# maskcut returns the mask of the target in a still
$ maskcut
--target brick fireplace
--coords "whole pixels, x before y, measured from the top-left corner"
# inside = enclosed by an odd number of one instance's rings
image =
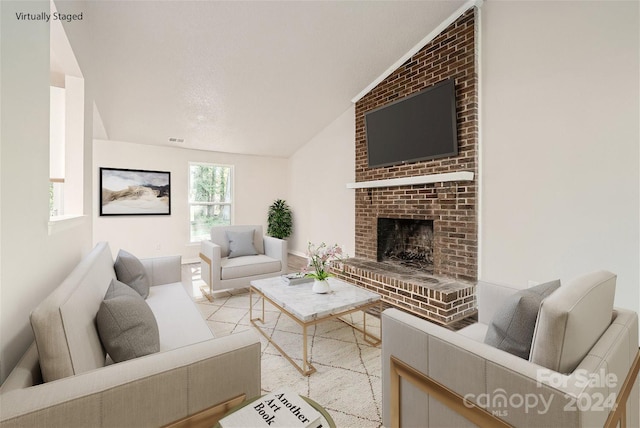
[[[450,323],[475,311],[475,283],[477,279],[478,224],[477,211],[478,103],[476,47],[476,8],[467,11],[429,43],[356,103],[356,142],[356,184],[380,180],[437,175],[464,171],[473,173],[473,179],[368,188],[356,188],[355,193],[355,256],[337,275],[381,294],[386,302],[440,323]],[[452,76],[455,80],[458,155],[444,158],[386,167],[368,168],[367,146],[364,116],[367,112],[431,86]],[[428,238],[432,247],[423,251],[429,260],[429,268],[389,267],[387,262],[379,260],[379,219],[426,222],[432,229]],[[415,253],[423,252],[419,244]]]

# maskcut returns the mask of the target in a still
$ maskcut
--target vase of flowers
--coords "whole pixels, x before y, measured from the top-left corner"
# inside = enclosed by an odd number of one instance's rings
[[[335,260],[341,260],[343,256],[342,248],[336,244],[332,246],[327,246],[324,242],[317,246],[309,242],[307,252],[308,260],[308,264],[304,271],[307,277],[314,277],[314,284],[311,290],[316,293],[326,293],[330,291],[328,279],[331,275],[329,271],[330,263]]]

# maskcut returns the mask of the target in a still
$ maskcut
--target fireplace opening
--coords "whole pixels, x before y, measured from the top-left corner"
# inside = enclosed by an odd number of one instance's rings
[[[385,218],[377,218],[377,261],[395,264],[432,273],[433,269],[433,220],[427,220]]]

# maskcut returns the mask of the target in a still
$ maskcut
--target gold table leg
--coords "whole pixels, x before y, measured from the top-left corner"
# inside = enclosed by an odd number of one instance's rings
[[[286,359],[304,376],[308,376],[317,371],[315,368],[308,360],[307,339],[307,328],[309,324],[300,321],[294,316],[253,287],[250,287],[250,298],[252,299],[250,303],[250,322],[267,340],[271,344],[280,352],[282,356]],[[255,321],[259,321],[264,325],[264,303],[267,300],[284,314],[288,316],[302,327],[303,331],[303,361],[302,365],[297,364],[289,355],[286,351],[279,346]],[[254,291],[262,300],[262,318],[253,318],[252,311],[253,300],[251,295]]]
[[[337,315],[338,319],[363,334],[363,339],[369,344],[373,346],[377,346],[381,343],[382,331],[382,326],[380,321],[379,328],[379,333],[377,337],[367,331],[367,325],[366,320],[367,314],[366,310],[374,306],[378,306],[380,313],[382,309],[382,301],[378,300],[377,302],[371,303],[360,307]],[[354,324],[341,317],[345,315],[349,314],[356,311],[363,311],[363,329]]]
[[[338,319],[358,331],[362,332],[364,340],[373,346],[378,346],[381,342],[382,327],[380,322],[378,338],[366,330],[366,310],[377,305],[381,312],[382,306],[381,300],[354,308],[343,312],[306,322],[301,321],[288,311],[267,297],[259,290],[251,286],[250,289],[250,322],[281,354],[287,360],[304,376],[308,376],[317,371],[308,358],[308,335],[307,331],[308,327],[326,321],[333,319]],[[283,313],[302,327],[303,342],[302,359],[302,365],[297,363],[255,322],[258,321],[265,324],[265,299]],[[357,326],[341,317],[359,311],[364,311],[364,322],[363,329]],[[262,318],[253,318],[253,295],[254,291],[262,301]]]

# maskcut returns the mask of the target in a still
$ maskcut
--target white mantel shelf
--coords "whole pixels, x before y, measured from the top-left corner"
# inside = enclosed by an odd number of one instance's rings
[[[444,182],[463,181],[472,181],[474,178],[474,173],[470,171],[458,171],[460,172],[443,173],[418,176],[379,180],[351,183],[347,183],[347,188],[354,189],[371,188],[388,187],[392,187],[423,184]]]

